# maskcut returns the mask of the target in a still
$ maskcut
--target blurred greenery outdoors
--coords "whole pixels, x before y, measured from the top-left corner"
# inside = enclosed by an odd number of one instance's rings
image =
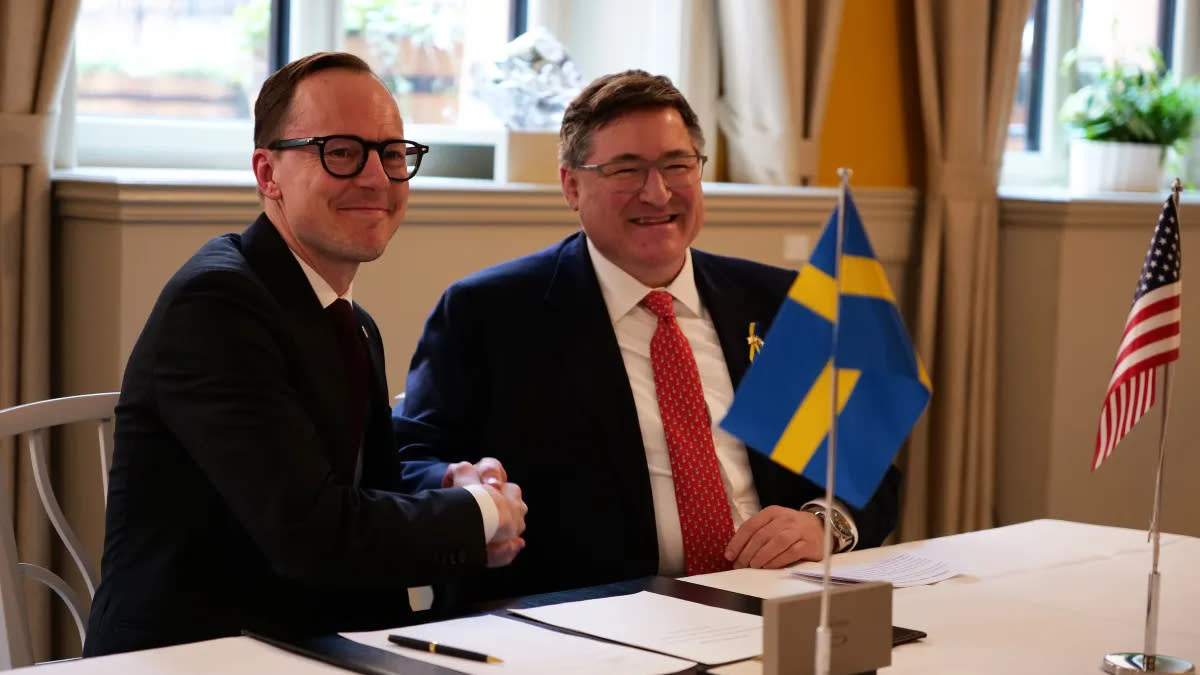
[[[1166,69],[1161,54],[1156,50],[1150,50],[1152,65],[1125,64],[1118,62],[1100,64],[1088,82],[1067,98],[1059,115],[1075,137],[1091,140],[1151,144],[1174,149],[1181,154],[1186,154],[1186,145],[1196,128],[1197,116],[1200,112],[1200,83],[1195,78],[1179,81]],[[1064,68],[1076,66],[1076,56],[1072,51],[1064,61]]]
[[[81,74],[97,71],[106,71],[137,77],[172,76],[212,80],[245,86],[258,83],[248,83],[247,63],[256,55],[265,59],[270,27],[270,0],[251,0],[233,9],[229,31],[219,31],[232,37],[233,45],[198,44],[198,49],[154,49],[154,58],[146,58],[146,46],[142,40],[81,40],[77,45],[77,65]],[[399,52],[398,40],[405,38],[413,45],[425,49],[451,51],[462,39],[463,3],[441,3],[424,0],[343,0],[343,24],[347,37],[364,36],[370,51],[372,64],[383,64],[384,80],[395,93],[402,94],[411,89],[408,80],[401,75],[389,72],[386,66],[395,62]],[[189,31],[177,36],[149,35],[150,39],[178,43]],[[202,61],[196,54],[204,54]]]

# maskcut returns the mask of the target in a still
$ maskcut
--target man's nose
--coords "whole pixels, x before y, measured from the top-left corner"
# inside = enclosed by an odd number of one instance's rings
[[[643,201],[657,204],[666,203],[670,198],[671,194],[670,189],[666,184],[662,172],[656,167],[648,167],[646,178],[640,191],[640,196]]]
[[[386,184],[389,182],[389,177],[383,166],[381,154],[379,149],[367,150],[366,162],[361,172],[355,177],[364,182],[379,184],[379,183]]]

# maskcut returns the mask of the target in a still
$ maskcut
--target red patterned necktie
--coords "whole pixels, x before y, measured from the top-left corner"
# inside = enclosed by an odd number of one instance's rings
[[[730,507],[722,480],[700,378],[692,350],[675,317],[672,296],[666,291],[654,290],[641,303],[660,318],[651,342],[651,359],[657,396],[667,443],[681,527],[686,574],[690,575],[729,570],[732,564],[724,559],[724,551],[734,532]]]

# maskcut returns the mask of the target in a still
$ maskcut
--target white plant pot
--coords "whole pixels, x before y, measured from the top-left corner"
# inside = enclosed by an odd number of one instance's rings
[[[1136,143],[1112,142],[1073,139],[1070,144],[1069,189],[1072,193],[1079,194],[1119,191],[1160,191],[1164,189],[1163,161],[1165,157],[1165,150],[1162,146]]]

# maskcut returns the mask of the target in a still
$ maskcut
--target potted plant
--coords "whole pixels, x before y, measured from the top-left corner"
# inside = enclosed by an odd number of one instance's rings
[[[1163,166],[1169,149],[1173,149],[1182,154],[1200,116],[1200,85],[1194,80],[1178,82],[1165,70],[1161,56],[1157,51],[1152,51],[1154,67],[1131,66],[1114,63],[1101,66],[1093,82],[1084,86],[1067,98],[1061,112],[1062,119],[1073,132],[1070,149],[1070,187],[1072,192],[1132,191],[1158,191],[1164,187]]]

